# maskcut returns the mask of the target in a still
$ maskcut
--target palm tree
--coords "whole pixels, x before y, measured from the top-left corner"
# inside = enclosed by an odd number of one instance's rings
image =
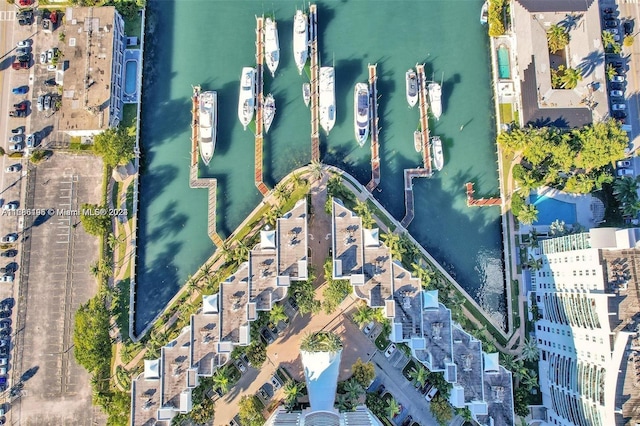
[[[582,79],[582,71],[578,69],[572,68],[567,68],[564,72],[560,79],[561,81],[561,86],[566,89],[570,90],[576,88],[578,84]]]
[[[338,335],[330,332],[322,331],[310,333],[303,337],[301,342],[300,349],[307,352],[336,352],[342,349],[342,344]]]
[[[416,381],[416,384],[420,387],[424,386],[425,383],[427,379],[428,373],[426,369],[421,365],[416,369],[412,369],[409,373],[410,378]]]
[[[413,270],[413,274],[420,280],[422,288],[427,289],[430,287],[434,276],[433,272],[422,266],[416,263],[412,263]]]
[[[564,27],[557,25],[552,25],[547,31],[547,36],[548,46],[551,53],[555,53],[565,48],[565,47],[569,42],[570,38],[568,33]]]
[[[536,258],[532,255],[530,255],[529,259],[526,265],[533,271],[537,271],[541,269],[543,265],[543,262],[541,258]]]
[[[606,68],[606,72],[607,78],[610,82],[617,74],[617,71],[613,64],[611,63],[609,63]]]
[[[314,179],[319,180],[322,178],[324,165],[319,161],[313,160],[310,164],[309,168],[312,176]]]
[[[622,206],[622,212],[623,216],[631,217],[635,217],[640,210],[640,200],[635,200],[635,201],[627,203]]]
[[[338,198],[342,190],[342,179],[340,175],[334,175],[328,180],[327,185],[327,193],[333,196],[338,196]]]
[[[354,322],[360,327],[372,321],[373,317],[373,310],[365,304],[361,304],[358,308],[356,312],[354,313],[353,318]]]
[[[344,385],[344,390],[349,399],[353,401],[357,401],[364,392],[363,387],[354,379],[349,379]],[[354,405],[356,404],[351,404]]]
[[[526,225],[532,224],[533,222],[537,220],[538,215],[538,211],[534,204],[527,204],[522,207],[520,212],[517,217],[520,222]]]
[[[386,409],[386,413],[390,419],[391,419],[397,415],[400,411],[400,407],[397,401],[392,397],[388,402]]]
[[[273,191],[276,198],[278,199],[279,203],[283,203],[291,194],[290,190],[286,184],[282,182],[278,183],[280,184],[277,184]]]
[[[536,372],[532,370],[528,370],[528,373],[522,379],[520,383],[528,390],[530,390],[533,388],[538,386],[538,377]]]
[[[516,368],[517,364],[517,362],[513,354],[505,354],[501,353],[502,356],[501,363],[505,369],[512,371]]]
[[[352,405],[351,401],[346,394],[338,394],[337,396],[335,405],[337,409],[341,412],[350,411],[352,407]]]
[[[266,223],[273,228],[274,228],[278,218],[279,218],[281,214],[280,212],[280,208],[275,206],[271,206],[271,208],[267,211],[263,217],[264,217]]]
[[[418,248],[414,243],[409,237],[408,233],[404,232],[400,235],[400,239],[399,243],[403,249],[406,255],[408,261],[412,262],[419,256],[420,252]]]
[[[373,216],[368,204],[362,201],[358,200],[353,210],[357,215],[361,218],[363,227],[369,229],[373,228],[375,225],[375,221],[373,220]]]
[[[284,389],[285,400],[288,406],[294,406],[299,398],[303,395],[302,390],[303,384],[290,380],[285,384]]]
[[[234,263],[239,264],[247,260],[249,253],[249,248],[242,241],[238,241],[232,252],[232,259]]]
[[[121,236],[116,237],[114,233],[108,233],[107,243],[111,250],[114,250],[116,246],[124,241],[125,237],[124,235],[119,235]]]
[[[221,368],[217,370],[216,374],[213,376],[213,380],[214,386],[219,388],[224,393],[228,392],[230,385],[230,371],[229,367],[225,365]]]
[[[614,197],[618,202],[622,204],[635,202],[637,200],[638,180],[637,178],[622,177],[614,181],[613,186],[613,193]]]
[[[539,351],[537,345],[536,339],[525,339],[521,354],[519,358],[526,361],[537,361],[539,356]]]
[[[602,32],[602,43],[605,49],[609,48],[609,46],[616,44],[615,37],[614,39],[614,35],[611,31],[605,30],[603,31]]]
[[[96,261],[90,265],[90,271],[91,275],[97,278],[100,273],[99,261]]]
[[[293,185],[294,189],[299,187],[304,181],[304,180],[298,172],[294,172],[291,176],[291,181]]]
[[[400,235],[393,233],[382,233],[382,238],[385,244],[389,249],[393,258],[397,260],[402,260],[402,257],[405,252],[404,247],[401,246],[400,241]]]
[[[289,318],[288,317],[285,312],[284,307],[283,305],[279,304],[274,304],[271,310],[269,315],[270,321],[274,323],[274,324],[278,324],[281,321],[285,321]]]

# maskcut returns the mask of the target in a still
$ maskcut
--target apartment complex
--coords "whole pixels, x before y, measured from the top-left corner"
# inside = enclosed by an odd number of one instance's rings
[[[640,344],[637,340],[640,307],[636,274],[638,269],[640,229],[597,228],[585,233],[567,235],[544,240],[529,251],[537,262],[538,269],[529,271],[531,296],[536,303],[540,318],[535,323],[535,336],[540,352],[539,367],[543,406],[535,411],[544,425],[604,426],[629,424],[630,419],[637,423],[638,392],[640,367]]]
[[[60,49],[64,55],[59,64],[56,78],[63,87],[59,119],[59,129],[71,136],[89,137],[99,133],[110,127],[118,125],[122,118],[123,104],[123,70],[125,58],[126,40],[123,18],[113,6],[103,7],[70,7],[65,10],[64,26],[59,30],[65,33],[64,43]]]
[[[308,276],[307,239],[307,200],[301,200],[293,209],[277,220],[275,229],[260,231],[260,242],[250,250],[248,261],[242,264],[235,273],[221,283],[217,294],[204,296],[202,308],[195,314],[191,316],[190,325],[182,330],[178,337],[162,348],[159,360],[145,360],[145,371],[132,381],[131,425],[143,425],[150,424],[169,425],[176,414],[190,412],[192,408],[191,392],[199,384],[199,377],[210,377],[220,367],[228,362],[233,348],[238,345],[247,345],[251,344],[250,322],[257,319],[258,311],[269,311],[274,303],[285,298],[291,281],[306,280]]]
[[[438,301],[438,291],[426,291],[422,289],[419,279],[415,278],[398,262],[393,260],[390,249],[380,242],[378,229],[363,228],[362,219],[337,200],[333,200],[332,217],[333,278],[349,280],[357,296],[365,300],[370,307],[383,309],[392,324],[390,340],[397,343],[406,343],[411,349],[413,356],[432,372],[442,372],[446,380],[453,385],[449,403],[458,408],[468,407],[476,421],[481,425],[513,425],[515,420],[513,400],[513,388],[511,372],[500,366],[497,353],[488,354],[483,352],[481,342],[464,331],[451,317],[451,311]]]

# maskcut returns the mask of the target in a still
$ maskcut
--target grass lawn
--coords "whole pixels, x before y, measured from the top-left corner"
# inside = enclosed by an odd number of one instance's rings
[[[499,104],[499,105],[501,124],[505,124],[510,123],[514,121],[512,104],[508,103],[501,103],[503,104]]]
[[[132,218],[133,212],[133,202],[134,188],[134,184],[130,183],[126,190],[125,203],[125,207],[127,211],[127,217],[129,220]]]
[[[128,17],[125,21],[125,34],[128,36],[140,37],[141,31],[141,23],[142,19],[140,14],[135,14],[137,15]],[[131,46],[134,48],[139,48],[139,46]]]
[[[370,199],[367,199],[367,205],[373,214],[375,216],[378,218],[389,228],[390,232],[394,231],[396,227],[394,223],[384,214],[382,212]]]
[[[413,359],[410,361],[409,361],[402,371],[403,375],[409,380],[411,380],[409,376],[409,373],[414,370],[416,370],[416,365]]]
[[[137,104],[123,104],[123,113],[122,126],[129,127],[136,124],[137,112]]]
[[[381,334],[376,338],[375,343],[376,347],[380,350],[385,350],[391,342],[382,334]]]

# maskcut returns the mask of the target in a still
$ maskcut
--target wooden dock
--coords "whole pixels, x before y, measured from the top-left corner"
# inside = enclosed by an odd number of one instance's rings
[[[311,121],[311,161],[320,162],[320,151],[319,147],[320,143],[319,130],[319,65],[318,39],[317,6],[311,3],[309,11],[310,43],[310,89],[311,95],[310,99]]]
[[[415,216],[414,207],[413,182],[412,183],[413,178],[427,177],[431,177],[431,173],[424,168],[414,168],[412,169],[404,169],[404,174],[405,215],[401,221],[401,225],[406,228],[411,223]]]
[[[213,178],[199,178],[198,173],[198,158],[199,104],[200,86],[193,86],[192,109],[192,129],[189,184],[190,188],[204,188],[208,189],[208,234],[217,248],[222,246],[223,241],[217,232],[216,221],[216,213],[217,201],[216,197],[217,191],[217,179]]]
[[[380,184],[380,168],[379,145],[379,126],[378,105],[377,82],[377,64],[368,64],[369,80],[369,89],[371,101],[370,106],[371,110],[370,115],[371,154],[371,159],[372,177],[370,182],[366,185],[367,189],[371,192]]]
[[[428,172],[430,178],[432,171],[429,137],[428,109],[426,79],[424,68],[424,64],[420,65],[416,65],[418,81],[419,104],[420,122],[420,129],[422,136],[422,144],[423,166]]]
[[[480,198],[476,199],[474,196],[475,191],[473,188],[474,184],[472,182],[468,182],[465,184],[466,190],[467,202],[467,206],[471,207],[474,206],[482,207],[483,206],[501,206],[502,202],[501,198],[497,197],[487,198]]]
[[[264,140],[263,111],[264,98],[263,87],[264,83],[263,79],[264,67],[264,17],[256,17],[256,103],[255,128],[255,162],[254,166],[255,174],[255,185],[263,196],[266,196],[269,191],[268,187],[263,183],[263,144]]]

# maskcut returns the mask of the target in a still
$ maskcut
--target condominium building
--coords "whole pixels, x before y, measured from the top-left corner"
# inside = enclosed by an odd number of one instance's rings
[[[118,125],[122,118],[123,104],[123,72],[126,41],[123,18],[114,7],[66,7],[64,24],[60,31],[67,35],[60,49],[64,55],[59,63],[56,78],[63,87],[58,126],[60,130],[72,136],[88,137],[99,133],[110,127]]]
[[[636,341],[638,314],[640,310],[636,273],[640,251],[637,247],[640,240],[639,229],[597,228],[585,233],[566,235],[542,241],[529,251],[538,265],[528,272],[531,298],[535,301],[539,315],[535,325],[535,337],[540,351],[539,366],[543,408],[534,410],[544,425],[608,426],[625,424],[630,419],[639,419],[635,411],[639,401],[637,388],[640,384],[637,379],[640,364],[635,364],[640,346]]]
[[[149,424],[168,425],[176,414],[190,412],[192,408],[191,392],[199,383],[199,377],[212,376],[218,368],[227,363],[235,346],[245,346],[251,344],[250,322],[256,320],[258,311],[269,311],[275,302],[285,299],[291,281],[308,279],[307,214],[306,200],[301,200],[293,209],[277,220],[275,230],[261,230],[259,243],[250,250],[248,261],[239,266],[235,273],[222,282],[216,294],[203,296],[202,306],[198,313],[191,316],[189,326],[185,327],[176,338],[162,348],[159,359],[145,361],[145,371],[132,381],[131,425],[145,425]]]
[[[513,425],[515,421],[511,372],[499,365],[497,353],[488,354],[483,352],[481,342],[464,331],[451,317],[451,311],[438,301],[438,290],[428,291],[423,290],[419,279],[415,277],[398,262],[393,260],[390,249],[380,242],[378,229],[364,229],[361,218],[335,199],[332,206],[333,262],[333,278],[349,280],[353,287],[355,295],[364,300],[370,307],[383,309],[386,317],[391,320],[390,341],[407,344],[415,358],[432,372],[443,372],[445,380],[454,385],[449,400],[454,407],[461,408],[468,407],[476,421],[481,425]]]

